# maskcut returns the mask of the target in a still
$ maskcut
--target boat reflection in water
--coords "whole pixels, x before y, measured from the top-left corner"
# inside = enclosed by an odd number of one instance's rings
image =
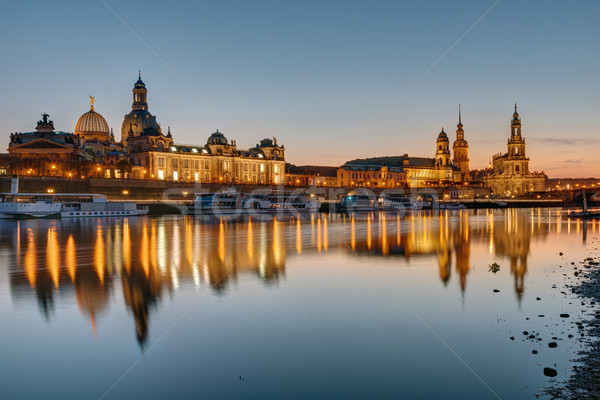
[[[400,268],[415,257],[429,261],[444,285],[448,285],[455,273],[461,291],[465,292],[473,263],[471,259],[472,247],[489,249],[489,263],[495,260],[504,265],[509,264],[517,299],[523,295],[528,256],[533,242],[545,240],[548,235],[580,234],[599,229],[597,221],[577,221],[553,209],[502,210],[441,212],[437,214],[425,212],[405,217],[391,213],[372,213],[357,215],[313,215],[308,219],[292,217],[284,218],[217,220],[206,221],[191,217],[167,218],[149,218],[49,220],[22,220],[0,225],[0,249],[15,259],[8,260],[12,295],[15,301],[28,301],[34,295],[45,318],[50,319],[54,312],[55,296],[74,296],[82,313],[86,315],[95,335],[98,316],[108,312],[109,303],[121,298],[134,320],[137,339],[142,346],[147,340],[151,310],[158,305],[165,294],[173,294],[183,285],[194,285],[197,290],[209,290],[224,296],[229,285],[243,275],[252,276],[269,286],[285,275],[286,258],[300,258],[320,253],[354,253],[360,257],[396,257]]]

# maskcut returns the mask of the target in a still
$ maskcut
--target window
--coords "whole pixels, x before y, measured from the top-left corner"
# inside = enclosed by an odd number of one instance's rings
[[[194,168],[197,169],[199,168],[199,162],[200,161],[196,160],[194,162]]]
[[[163,170],[159,170],[158,173],[158,178],[162,180],[163,178],[164,180],[164,172]]]
[[[183,162],[183,168],[188,168],[188,159],[184,159]]]
[[[157,150],[157,151],[162,152],[164,148],[164,146],[162,142],[158,142],[156,146]]]
[[[173,168],[177,168],[178,164],[178,162],[177,158],[173,158],[172,161],[172,166]]]
[[[164,167],[164,157],[158,157],[158,166],[160,167]]]
[[[200,173],[196,172],[194,174],[194,179],[197,183],[199,180],[199,174]]]
[[[177,171],[173,171],[173,180],[176,181],[178,180],[178,173]]]
[[[256,169],[256,164],[253,164],[252,167],[252,171],[255,172],[256,172],[257,168]]]
[[[105,178],[110,178],[110,170],[108,169],[106,170],[105,171]]]
[[[260,164],[260,172],[263,173],[265,169],[265,165],[264,164]]]
[[[209,169],[209,161],[205,161],[204,166],[205,169]]]
[[[248,165],[247,163],[243,163],[243,171],[247,171],[248,169]]]
[[[277,173],[278,171],[278,167],[276,164],[274,167],[274,173]]]
[[[204,176],[204,180],[205,182],[209,182],[210,178],[209,177],[209,173],[205,173]]]

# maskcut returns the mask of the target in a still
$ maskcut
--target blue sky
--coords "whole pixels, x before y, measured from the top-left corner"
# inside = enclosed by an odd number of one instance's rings
[[[458,103],[462,104],[465,135],[470,144],[471,168],[483,168],[492,154],[505,151],[514,101],[518,102],[532,170],[545,170],[551,177],[600,176],[595,159],[598,147],[600,74],[599,28],[600,2],[508,1],[466,1],[285,1],[137,2],[108,1],[4,2],[0,5],[2,62],[0,78],[0,131],[7,145],[10,132],[32,130],[42,111],[50,114],[58,130],[72,131],[79,116],[90,108],[88,95],[96,96],[95,110],[103,115],[119,139],[123,116],[131,110],[131,90],[139,69],[149,90],[149,108],[164,128],[170,126],[176,142],[200,144],[217,128],[243,148],[255,145],[262,138],[275,136],[287,149],[287,161],[298,164],[338,165],[351,158],[408,153],[415,156],[433,156],[436,138],[442,125],[453,141],[456,128]],[[435,64],[467,30],[472,29],[439,62]],[[493,6],[477,25],[472,26]]]

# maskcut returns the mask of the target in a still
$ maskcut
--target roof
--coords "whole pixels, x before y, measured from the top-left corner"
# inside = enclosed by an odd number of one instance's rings
[[[307,175],[312,175],[328,177],[337,177],[337,173],[338,167],[326,166],[315,166],[311,165],[297,166],[290,164],[286,165],[286,173],[290,174]]]
[[[435,158],[419,157],[410,157],[406,154],[402,156],[390,156],[378,157],[363,159],[357,159],[346,162],[345,166],[350,165],[354,166],[363,165],[369,165],[373,166],[378,165],[382,165],[390,167],[398,167],[405,168],[404,161],[408,159],[408,167],[422,167],[431,168],[435,167]]]

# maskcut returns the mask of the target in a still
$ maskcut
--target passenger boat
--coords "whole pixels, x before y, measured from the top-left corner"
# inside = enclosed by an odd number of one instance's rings
[[[383,193],[379,196],[378,203],[378,207],[383,210],[420,210],[429,206],[430,203],[421,196],[420,195],[416,196],[408,195],[404,193]]]
[[[313,195],[309,196],[297,193],[273,192],[256,192],[244,195],[244,201],[243,208],[247,210],[283,211],[286,212],[314,212],[319,211],[321,205],[320,201],[316,200]]]
[[[239,213],[242,206],[242,199],[243,197],[241,193],[234,189],[228,189],[213,193],[197,193],[195,196],[195,200],[193,206],[194,211],[200,213],[216,213],[220,214],[235,213]]]
[[[134,202],[107,201],[106,195],[96,194],[53,194],[55,200],[62,204],[60,214],[62,218],[87,217],[119,217],[144,215],[148,213],[148,207],[140,207]]]
[[[60,216],[61,208],[61,203],[56,201],[53,195],[30,193],[5,193],[0,195],[0,218],[4,219],[9,218],[39,218]]]
[[[375,195],[371,192],[366,190],[353,190],[346,195],[342,197],[340,205],[342,210],[350,212],[355,211],[374,211],[377,204]]]

